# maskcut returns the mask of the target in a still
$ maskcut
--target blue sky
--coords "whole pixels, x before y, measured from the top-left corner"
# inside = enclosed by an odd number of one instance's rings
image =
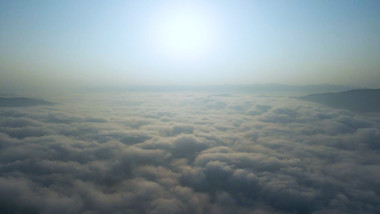
[[[376,1],[0,1],[0,82],[3,88],[74,87],[82,86],[135,85],[157,85],[174,84],[183,85],[247,84],[262,83],[303,84],[315,84],[326,83],[352,85],[363,87],[380,87],[380,3]]]

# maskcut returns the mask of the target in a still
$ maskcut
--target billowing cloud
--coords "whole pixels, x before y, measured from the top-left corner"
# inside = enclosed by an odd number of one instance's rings
[[[315,104],[284,97],[260,97],[247,94],[227,94],[222,96],[210,93],[147,93],[139,92],[122,95],[108,94],[101,103],[90,97],[77,103],[63,103],[53,106],[38,106],[26,108],[0,108],[0,211],[4,213],[224,213],[380,213],[380,114],[360,114],[325,107]]]

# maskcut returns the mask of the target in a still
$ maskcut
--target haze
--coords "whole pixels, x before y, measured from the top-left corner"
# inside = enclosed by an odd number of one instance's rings
[[[288,214],[335,214],[380,213],[380,1],[349,0],[281,1],[196,1],[56,1],[52,0],[10,1],[0,0],[0,213],[15,214]]]
[[[123,1],[1,1],[0,14],[0,84],[3,91],[24,88],[31,89],[55,87],[66,88],[89,86],[160,85],[210,85],[233,84],[278,83],[296,85],[328,83],[361,87],[380,87],[380,40],[380,7],[378,1]]]

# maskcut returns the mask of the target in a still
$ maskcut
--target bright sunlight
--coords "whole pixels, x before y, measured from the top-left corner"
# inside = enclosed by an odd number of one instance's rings
[[[211,24],[207,14],[203,14],[199,11],[193,10],[189,8],[185,8],[175,11],[164,11],[160,14],[158,19],[154,21],[155,31],[152,35],[153,37],[154,44],[159,51],[167,57],[174,58],[191,58],[203,56],[209,53],[212,49],[212,47],[215,42],[215,33],[214,25]]]

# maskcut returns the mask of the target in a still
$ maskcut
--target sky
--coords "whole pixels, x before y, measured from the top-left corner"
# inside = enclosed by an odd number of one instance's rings
[[[376,1],[231,1],[216,1],[0,1],[0,90],[5,91],[28,89],[70,88],[93,86],[160,85],[202,85],[276,83],[296,85],[317,84],[334,84],[376,88],[380,88],[380,3]]]
[[[226,0],[204,1],[94,1],[54,1],[50,0],[0,1],[0,213],[111,214],[127,213],[136,214],[268,214],[291,213],[303,214],[360,213],[380,213],[380,1],[349,0],[281,1],[232,1]]]

